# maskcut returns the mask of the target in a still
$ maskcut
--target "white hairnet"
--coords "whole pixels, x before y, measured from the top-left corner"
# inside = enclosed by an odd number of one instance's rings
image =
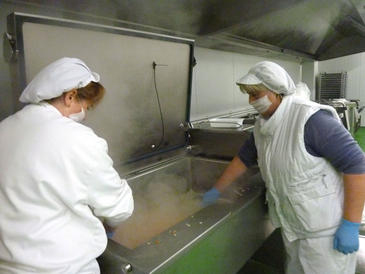
[[[268,61],[264,61],[258,63],[249,70],[249,72],[237,81],[237,84],[253,85],[262,84],[268,88],[276,93],[285,95],[294,94],[296,87],[293,81],[290,76],[282,67],[277,64],[273,62]]]
[[[20,96],[19,100],[24,103],[37,103],[44,100],[55,98],[72,89],[84,87],[92,81],[99,82],[100,78],[98,74],[94,72],[93,73],[81,59],[64,57],[50,64],[41,70],[26,87]]]

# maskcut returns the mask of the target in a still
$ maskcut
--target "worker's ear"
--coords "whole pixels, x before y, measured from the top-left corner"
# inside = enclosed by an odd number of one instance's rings
[[[73,89],[65,93],[64,94],[64,104],[68,107],[70,107],[75,100],[77,100],[76,95],[77,97],[77,90],[75,89]]]

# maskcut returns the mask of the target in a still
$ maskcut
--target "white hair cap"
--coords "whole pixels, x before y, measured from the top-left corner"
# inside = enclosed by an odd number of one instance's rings
[[[37,103],[44,100],[55,98],[72,89],[84,87],[92,81],[95,82],[99,82],[100,76],[96,73],[91,71],[81,59],[64,57],[50,64],[41,70],[26,87],[20,96],[19,100],[24,103]]]
[[[249,70],[249,72],[237,81],[236,84],[252,85],[263,84],[269,89],[278,94],[289,95],[295,92],[296,87],[293,81],[288,73],[282,67],[277,64],[273,62],[268,61],[264,61],[258,63]]]

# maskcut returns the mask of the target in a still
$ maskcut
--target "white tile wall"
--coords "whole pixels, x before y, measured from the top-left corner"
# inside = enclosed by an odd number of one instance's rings
[[[314,61],[307,61],[302,63],[302,82],[306,83],[308,87],[311,92],[311,99],[314,100],[315,100],[315,84],[316,82],[315,77],[317,73],[318,69],[318,62]]]
[[[301,66],[299,62],[284,61],[276,59],[266,59],[261,57],[246,55],[197,47],[194,49],[197,65],[194,67],[192,88],[191,121],[228,113],[240,110],[248,105],[248,96],[241,93],[239,89],[235,84],[236,80],[248,72],[251,67],[259,61],[268,60],[276,62],[285,68],[296,83],[301,80]]]

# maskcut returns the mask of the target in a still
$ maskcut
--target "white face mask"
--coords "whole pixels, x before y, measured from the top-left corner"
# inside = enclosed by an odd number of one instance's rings
[[[75,113],[74,114],[70,114],[68,117],[73,120],[77,122],[80,122],[84,120],[86,116],[86,114],[82,106],[81,108],[81,112]]]
[[[269,108],[272,104],[272,103],[269,99],[267,95],[264,96],[256,100],[251,102],[251,105],[261,114],[265,113]]]

